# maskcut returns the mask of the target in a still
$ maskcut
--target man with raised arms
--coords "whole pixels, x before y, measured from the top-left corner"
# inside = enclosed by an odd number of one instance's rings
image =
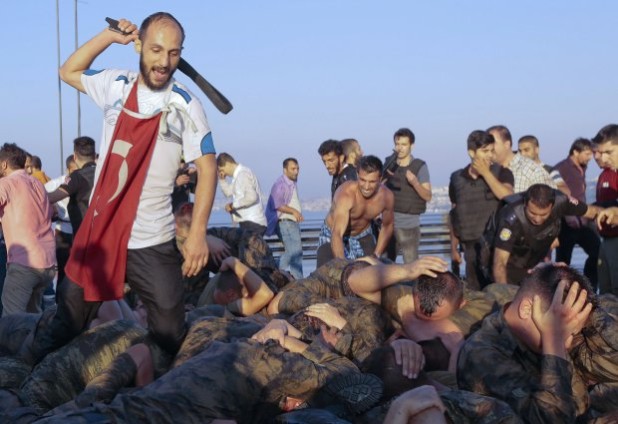
[[[60,77],[71,86],[89,95],[104,112],[104,124],[100,158],[95,175],[95,184],[89,209],[75,238],[71,256],[65,269],[68,284],[61,285],[58,311],[47,333],[37,335],[30,352],[22,352],[25,359],[36,360],[81,332],[95,315],[102,301],[118,299],[123,296],[125,280],[135,290],[147,309],[149,329],[158,343],[172,354],[178,349],[186,333],[183,297],[183,277],[196,275],[207,263],[209,253],[205,235],[216,186],[215,152],[211,133],[202,106],[192,93],[172,78],[180,60],[185,33],[180,23],[170,13],[158,12],[146,18],[139,29],[129,20],[121,19],[118,24],[119,33],[106,28],[73,53],[60,69]],[[171,195],[182,156],[186,161],[195,163],[198,175],[192,224],[183,248],[184,264],[174,242],[174,221],[171,204]],[[90,68],[95,59],[112,44],[128,44],[132,42],[140,58],[140,71],[112,70],[95,71]]]

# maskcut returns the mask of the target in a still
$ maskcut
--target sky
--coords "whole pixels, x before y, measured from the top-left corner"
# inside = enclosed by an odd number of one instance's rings
[[[204,104],[218,152],[227,152],[255,171],[265,194],[281,172],[283,158],[295,157],[300,161],[299,191],[302,199],[330,197],[330,180],[316,150],[325,139],[357,138],[365,153],[383,158],[392,153],[392,135],[400,127],[409,127],[417,136],[413,154],[427,161],[433,186],[447,186],[450,173],[468,163],[465,140],[471,131],[500,123],[509,127],[515,140],[526,134],[535,134],[541,142],[541,160],[552,165],[566,157],[571,143],[578,137],[593,137],[603,125],[617,121],[618,61],[614,20],[618,13],[618,1],[445,1],[285,0],[239,1],[78,0],[78,44],[82,44],[106,27],[104,17],[127,18],[138,24],[149,14],[159,11],[171,12],[184,26],[186,34],[183,56],[231,101],[235,109],[227,115],[220,114],[197,87],[180,72],[175,74]],[[0,75],[5,83],[0,142],[14,142],[43,159],[43,168],[52,178],[61,174],[56,17],[56,0],[3,1],[3,22],[0,33],[3,44],[3,58]],[[72,140],[78,136],[76,90],[61,83],[63,154],[72,154]],[[93,68],[138,69],[138,57],[131,46],[112,45],[94,61]],[[59,0],[61,64],[75,49],[74,0]],[[86,96],[81,95],[81,133],[100,141],[102,114]],[[587,176],[596,177],[599,168],[591,161]]]

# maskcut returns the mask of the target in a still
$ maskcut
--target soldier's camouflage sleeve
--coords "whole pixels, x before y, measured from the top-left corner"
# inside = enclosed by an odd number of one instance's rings
[[[125,387],[131,386],[134,381],[137,374],[137,366],[130,355],[124,351],[113,360],[109,367],[88,383],[84,391],[76,397],[75,402],[79,407],[84,407],[89,406],[95,402],[110,402],[119,390]]]
[[[281,295],[278,306],[279,312],[286,314],[293,314],[315,303],[325,302],[326,298],[321,293],[320,285],[321,287],[323,285],[322,281],[316,278],[310,277],[295,281],[289,284],[281,291]]]
[[[134,322],[116,320],[98,326],[78,336],[68,344],[49,354],[36,366],[28,378],[22,384],[19,396],[24,405],[32,406],[42,413],[73,399],[84,389],[87,384],[109,366],[117,355],[125,351],[134,344],[142,342],[146,337],[147,331]]]
[[[320,340],[315,340],[300,354],[287,352],[283,354],[289,357],[284,359],[284,367],[281,373],[281,378],[277,379],[275,383],[281,385],[281,391],[289,395],[302,399],[317,389],[325,385],[332,377],[342,374],[357,373],[358,369],[350,360],[331,351],[324,346]]]
[[[523,423],[519,417],[507,403],[497,399],[462,390],[446,390],[439,393],[446,409],[445,413],[454,423],[463,424],[469,423],[472,424],[518,424]]]
[[[466,341],[460,352],[457,367],[457,377],[460,388],[487,396],[495,397],[508,403],[523,420],[530,423],[575,423],[578,403],[574,396],[571,379],[573,378],[572,366],[567,360],[551,355],[538,355],[521,348],[507,329],[502,326],[498,332],[491,326],[502,318],[502,314],[495,314],[485,319],[483,326]],[[587,399],[587,393],[577,393]]]

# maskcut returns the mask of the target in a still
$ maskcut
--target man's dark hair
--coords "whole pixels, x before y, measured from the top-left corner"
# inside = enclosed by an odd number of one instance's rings
[[[71,166],[71,164],[75,163],[75,160],[73,155],[69,155],[65,160],[65,165],[67,169]]]
[[[336,140],[330,139],[321,143],[318,149],[319,156],[323,156],[333,152],[337,156],[343,155],[343,149],[340,142]]]
[[[606,144],[604,143],[610,142],[615,145],[618,145],[618,124],[608,124],[599,130],[599,131],[595,136],[592,141],[597,145],[602,144]]]
[[[24,169],[26,160],[27,154],[24,150],[19,147],[14,143],[5,143],[0,149],[0,161],[6,161],[11,169]]]
[[[573,142],[569,151],[569,156],[573,155],[573,154],[576,150],[579,154],[580,152],[588,150],[592,150],[592,143],[589,139],[583,138],[579,137],[581,138],[578,138]]]
[[[525,143],[530,143],[534,145],[535,147],[539,147],[539,142],[537,138],[533,135],[527,135],[520,137],[520,139],[518,140],[518,144]]]
[[[74,143],[74,153],[80,161],[94,161],[96,153],[95,150],[95,141],[91,137],[85,136],[75,138]]]
[[[487,133],[495,132],[499,134],[501,139],[502,139],[509,142],[512,147],[512,137],[510,132],[506,126],[502,125],[494,125],[487,129]]]
[[[382,401],[387,401],[400,394],[425,384],[429,384],[429,380],[425,373],[421,372],[416,379],[410,379],[402,374],[402,365],[397,364],[394,351],[391,346],[385,346],[376,349],[364,360],[360,366],[361,372],[372,374],[378,377],[383,383],[383,388]]]
[[[534,184],[528,188],[524,194],[524,201],[527,205],[530,201],[536,206],[543,209],[548,207],[554,205],[556,196],[556,191],[552,188],[547,185],[543,184]]]
[[[420,304],[416,305],[423,314],[430,317],[444,301],[448,301],[457,307],[462,304],[464,293],[464,284],[456,275],[448,271],[446,272],[438,273],[436,277],[431,277],[424,275],[420,276],[413,288],[414,292],[417,296]]]
[[[515,298],[525,295],[531,296],[535,295],[539,296],[544,305],[549,305],[552,301],[555,292],[560,281],[564,280],[568,283],[565,288],[564,297],[574,282],[580,283],[580,290],[585,289],[587,293],[587,302],[591,302],[594,308],[598,305],[598,300],[593,287],[587,277],[570,267],[552,264],[548,264],[537,269],[522,279],[520,286]]]
[[[287,168],[289,163],[291,162],[297,165],[298,165],[298,162],[296,158],[290,157],[291,158],[286,158],[283,162],[283,168]]]
[[[373,155],[368,155],[360,158],[359,165],[359,170],[363,170],[364,172],[369,173],[378,172],[381,176],[383,167],[382,161],[377,157]]]
[[[41,170],[42,168],[42,162],[39,156],[33,155],[31,159],[31,164],[33,168],[37,170]]]
[[[238,276],[234,272],[230,270],[226,270],[218,273],[216,277],[212,278],[217,280],[214,282],[217,290],[224,292],[230,290],[232,290],[242,296],[242,285]]]
[[[475,130],[470,133],[467,140],[467,149],[474,151],[491,144],[495,144],[495,140],[492,134],[482,130]]]
[[[225,164],[230,163],[235,164],[237,163],[231,155],[227,153],[223,152],[218,155],[216,160],[217,166],[218,167],[223,167]]]
[[[401,128],[395,132],[393,136],[393,141],[396,141],[398,138],[403,137],[408,137],[408,140],[409,138],[411,144],[415,144],[415,136],[413,132],[408,128]]]
[[[184,29],[178,20],[174,16],[169,13],[165,12],[156,12],[147,17],[142,23],[140,27],[139,34],[139,39],[143,42],[145,36],[149,27],[152,23],[157,22],[163,20],[167,20],[171,21],[176,24],[179,28],[181,32],[181,43],[184,43],[185,35]]]

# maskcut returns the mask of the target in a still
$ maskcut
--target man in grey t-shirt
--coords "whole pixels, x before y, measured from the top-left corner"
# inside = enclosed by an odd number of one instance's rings
[[[426,211],[426,203],[430,201],[432,196],[428,167],[424,161],[413,157],[411,153],[414,146],[415,137],[412,131],[406,128],[401,128],[394,135],[394,155],[384,161],[389,163],[384,172],[385,184],[393,193],[395,198],[394,221],[396,248],[402,252],[404,263],[410,263],[418,258],[418,250],[420,239],[420,214]],[[393,261],[396,257],[395,246],[391,245],[389,249],[389,255]]]

